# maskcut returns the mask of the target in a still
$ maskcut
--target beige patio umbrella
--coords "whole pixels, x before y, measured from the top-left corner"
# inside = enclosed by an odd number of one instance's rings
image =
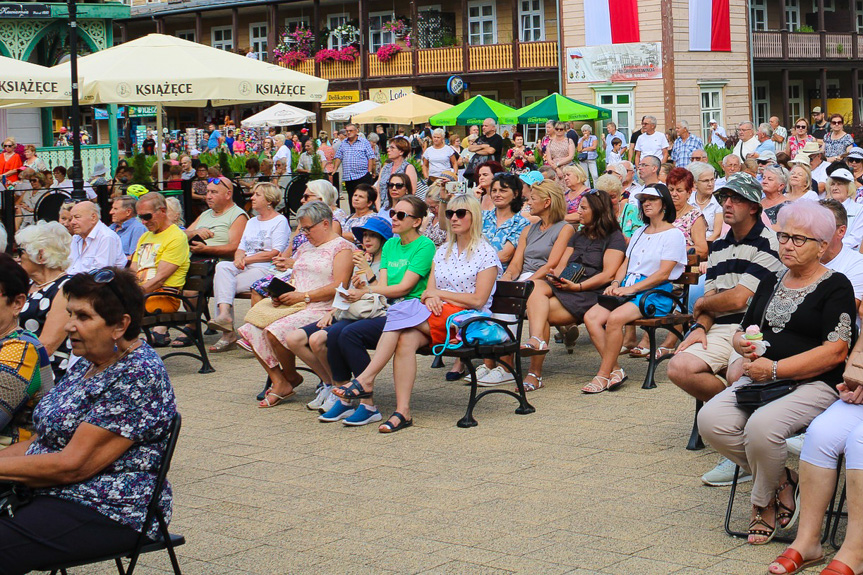
[[[352,122],[359,124],[383,123],[398,124],[414,124],[427,122],[430,117],[451,108],[452,105],[413,93],[411,93],[399,99],[380,106],[372,110],[352,116]]]
[[[0,56],[0,106],[33,106],[48,105],[52,101],[64,100],[68,102],[71,97],[71,79],[69,73],[64,73],[54,68],[50,68],[28,62]]]
[[[328,81],[285,68],[168,35],[152,34],[79,58],[77,62],[79,74],[83,79],[80,95],[81,105],[98,104],[156,105],[157,109],[157,133],[162,138],[162,105],[190,107],[219,106],[268,101],[321,102],[326,98]],[[162,152],[159,144],[159,179],[162,180]],[[69,63],[53,67],[68,73]]]

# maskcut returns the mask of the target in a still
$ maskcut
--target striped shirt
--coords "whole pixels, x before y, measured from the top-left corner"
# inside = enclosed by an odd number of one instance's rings
[[[778,241],[774,232],[765,226],[759,219],[747,235],[738,242],[730,228],[724,236],[714,241],[709,252],[705,286],[705,292],[713,291],[720,293],[741,285],[754,294],[761,280],[770,275],[774,274],[782,268],[778,255]],[[722,312],[717,312],[715,320],[717,324],[738,324],[742,321],[746,307],[736,310]]]

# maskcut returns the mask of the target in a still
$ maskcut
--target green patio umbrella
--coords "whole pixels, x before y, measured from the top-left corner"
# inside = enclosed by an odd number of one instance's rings
[[[546,97],[520,109],[516,110],[514,114],[501,117],[498,123],[507,124],[543,124],[549,121],[580,121],[603,120],[611,118],[611,110],[588,104],[566,97],[556,92]]]
[[[432,125],[439,126],[468,125],[481,125],[486,118],[491,118],[497,120],[502,116],[513,116],[517,113],[515,109],[480,95],[469,99],[449,109],[430,117],[429,121]]]

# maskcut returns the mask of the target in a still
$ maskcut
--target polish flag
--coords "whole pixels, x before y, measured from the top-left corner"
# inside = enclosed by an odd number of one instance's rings
[[[583,4],[585,32],[585,41],[587,46],[606,45],[610,44],[639,42],[640,40],[637,0],[584,0]]]
[[[690,10],[689,17],[690,51],[731,51],[730,12],[730,0],[690,0],[689,5]]]

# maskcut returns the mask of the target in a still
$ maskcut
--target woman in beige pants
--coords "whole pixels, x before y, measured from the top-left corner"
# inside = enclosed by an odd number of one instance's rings
[[[811,201],[802,200],[783,207],[779,214],[779,256],[788,270],[762,279],[744,318],[743,326],[758,325],[768,346],[759,357],[752,341],[745,340],[743,331],[734,334],[734,349],[743,356],[743,377],[705,404],[697,419],[703,439],[723,455],[754,476],[751,498],[753,508],[748,541],[755,546],[769,542],[779,528],[791,527],[798,515],[797,474],[785,467],[786,453],[785,439],[800,431],[837,399],[836,386],[840,383],[850,343],[855,304],[852,284],[843,274],[833,272],[822,265],[820,259],[835,231],[835,221],[832,211]],[[738,408],[734,390],[751,382],[763,382],[775,379],[792,379],[800,383],[794,391],[752,412]]]

